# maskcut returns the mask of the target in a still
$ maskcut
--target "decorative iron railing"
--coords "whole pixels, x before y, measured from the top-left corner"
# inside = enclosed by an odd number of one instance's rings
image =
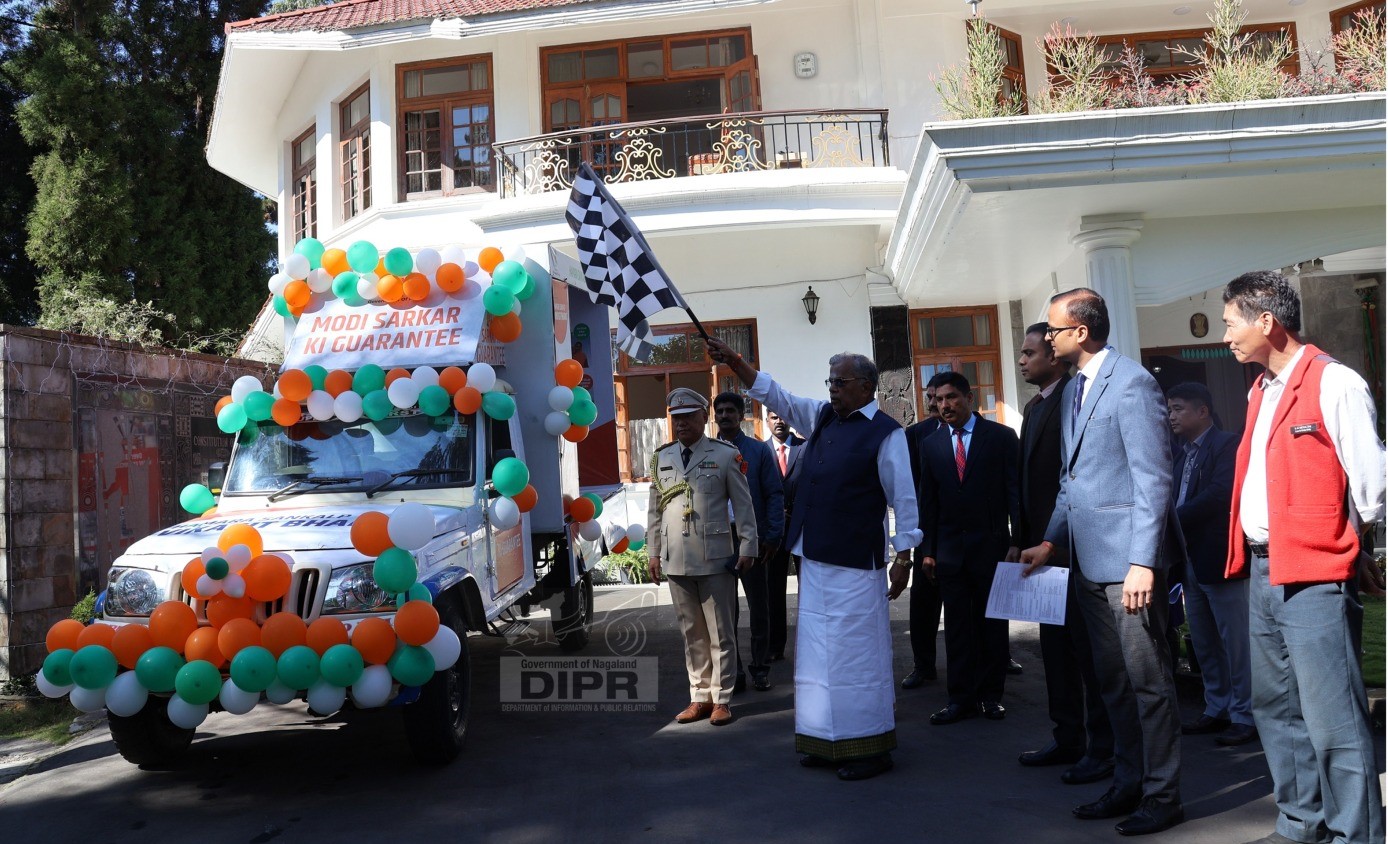
[[[590,127],[495,144],[493,148],[498,166],[498,192],[502,198],[570,189],[580,161],[588,161],[607,184],[687,176],[797,168],[889,166],[887,110],[841,109],[830,111],[751,112]]]

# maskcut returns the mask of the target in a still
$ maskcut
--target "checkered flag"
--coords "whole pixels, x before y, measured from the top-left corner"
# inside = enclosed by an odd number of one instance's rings
[[[595,302],[617,308],[619,321],[617,337],[619,348],[637,360],[645,363],[656,346],[650,342],[651,332],[647,319],[665,309],[675,307],[687,309],[687,305],[661,266],[639,230],[585,161],[580,165],[565,216],[574,233],[585,283]]]

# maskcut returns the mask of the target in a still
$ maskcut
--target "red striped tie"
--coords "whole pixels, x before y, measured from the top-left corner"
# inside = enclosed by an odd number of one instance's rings
[[[961,483],[965,473],[966,459],[964,439],[966,432],[963,428],[955,429],[956,440],[955,459],[958,476]]]

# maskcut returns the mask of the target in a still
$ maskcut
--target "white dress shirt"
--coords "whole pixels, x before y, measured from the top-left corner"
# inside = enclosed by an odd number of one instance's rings
[[[1348,514],[1355,527],[1383,519],[1385,502],[1385,466],[1384,447],[1376,433],[1376,411],[1374,401],[1366,383],[1357,373],[1337,361],[1325,366],[1321,382],[1320,407],[1327,435],[1334,445],[1338,459],[1347,476],[1351,505]],[[1269,523],[1266,456],[1272,423],[1289,377],[1301,362],[1307,347],[1302,346],[1275,379],[1265,377],[1249,391],[1263,389],[1263,398],[1251,437],[1249,463],[1241,491],[1240,518],[1243,531],[1252,543],[1267,544]]]
[[[877,454],[876,463],[881,486],[894,515],[896,531],[890,538],[891,548],[898,553],[920,545],[924,535],[918,526],[918,509],[904,430],[899,428],[883,441]],[[748,397],[760,402],[787,421],[808,440],[812,435],[820,413],[827,401],[795,396],[779,385],[766,372],[758,372],[755,382],[748,392]],[[857,411],[871,420],[879,410],[875,399]],[[803,531],[790,552],[803,557]]]
[[[1113,350],[1111,346],[1106,346],[1091,358],[1087,364],[1079,370],[1084,377],[1080,401],[1081,408],[1090,389],[1099,375],[1104,361],[1109,353]]]

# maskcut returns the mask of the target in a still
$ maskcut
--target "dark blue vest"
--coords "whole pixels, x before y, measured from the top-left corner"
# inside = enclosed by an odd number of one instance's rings
[[[803,556],[816,561],[859,569],[874,569],[883,566],[886,543],[884,526],[888,503],[877,471],[877,454],[884,440],[901,426],[881,410],[870,420],[860,413],[841,420],[827,403],[822,409],[814,431],[797,461],[796,492],[785,547],[792,547],[803,531]]]

